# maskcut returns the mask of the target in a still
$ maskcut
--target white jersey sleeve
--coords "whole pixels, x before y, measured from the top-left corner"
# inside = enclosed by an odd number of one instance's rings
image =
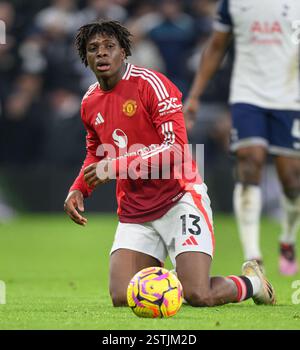
[[[230,32],[232,29],[232,21],[231,16],[229,12],[229,0],[223,0],[219,2],[219,3],[216,16],[214,23],[214,29],[218,31],[225,32]]]
[[[215,25],[215,30],[223,32],[231,31],[234,37],[235,47],[235,58],[231,82],[230,103],[249,103],[264,108],[287,110],[300,110],[299,44],[295,43],[295,22],[300,19],[300,0],[222,0],[219,5]]]

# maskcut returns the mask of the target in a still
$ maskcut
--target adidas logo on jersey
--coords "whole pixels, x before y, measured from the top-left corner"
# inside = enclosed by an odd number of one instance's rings
[[[189,238],[185,240],[185,241],[182,245],[182,246],[186,246],[188,245],[192,246],[192,245],[196,246],[199,245],[197,241],[194,236],[190,236]]]
[[[100,124],[104,123],[104,119],[100,112],[97,114],[97,116],[95,122],[95,126],[99,125]]]

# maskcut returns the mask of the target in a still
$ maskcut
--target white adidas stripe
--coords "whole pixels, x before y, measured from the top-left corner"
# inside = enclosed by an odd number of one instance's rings
[[[175,134],[173,131],[173,123],[171,122],[166,122],[161,125],[162,131],[163,136],[164,134],[164,140],[162,144],[157,148],[156,149],[143,154],[142,157],[143,159],[147,159],[148,158],[164,151],[170,148],[173,143],[174,145],[175,141]]]
[[[160,94],[158,90],[156,85],[155,85],[153,81],[148,78],[141,73],[135,73],[132,69],[131,76],[137,77],[141,77],[144,80],[148,81],[154,90],[159,101],[162,101],[163,99]]]
[[[169,136],[168,127],[168,123],[164,123],[166,124],[162,124],[162,133],[164,136],[164,142],[170,141],[169,140]]]
[[[173,130],[173,123],[171,122],[167,122],[163,124],[162,125],[162,132],[165,137],[164,143],[165,142],[170,142],[172,144],[176,143],[175,142],[175,134]]]
[[[157,75],[156,75],[150,71],[146,70],[147,69],[138,68],[134,66],[132,69],[132,72],[144,74],[143,75],[146,77],[152,80],[155,85],[160,93],[160,95],[163,100],[169,97],[169,95],[164,85]]]
[[[171,122],[169,122],[169,127],[171,135],[171,139],[172,137],[171,142],[172,144],[175,143],[175,134],[173,130],[173,123]]]
[[[164,84],[157,74],[156,74],[148,69],[134,66],[134,68],[140,71],[145,72],[152,76],[157,82],[161,87],[163,91],[165,96],[167,96],[164,98],[168,98],[169,96],[169,94]]]
[[[122,79],[127,80],[126,78],[130,69],[131,65],[132,64],[127,63],[126,65],[126,69],[124,74],[122,78]]]
[[[92,90],[97,87],[98,83],[98,82],[93,83],[95,84],[90,85],[87,92],[90,92],[88,91]]]
[[[103,124],[104,120],[100,112],[97,114],[97,121],[98,119],[101,124],[102,122]]]
[[[129,79],[131,75],[131,72],[134,66],[130,64],[129,71],[128,69],[128,74],[126,78],[126,80],[130,80]]]
[[[89,96],[97,87],[98,86],[98,82],[97,82],[93,84],[88,88],[88,89],[84,96],[83,97],[82,101],[83,100]]]

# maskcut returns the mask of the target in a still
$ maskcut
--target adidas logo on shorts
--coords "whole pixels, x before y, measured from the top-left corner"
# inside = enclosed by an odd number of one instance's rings
[[[196,246],[198,246],[199,245],[194,236],[190,236],[182,245],[183,246],[191,245]]]

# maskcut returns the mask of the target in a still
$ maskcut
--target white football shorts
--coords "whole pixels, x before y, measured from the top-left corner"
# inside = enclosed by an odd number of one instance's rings
[[[193,185],[175,205],[164,215],[160,218],[153,221],[140,224],[128,223],[119,223],[116,232],[112,248],[110,254],[119,249],[128,249],[144,253],[154,257],[164,263],[168,254],[174,267],[176,256],[184,252],[203,252],[213,257],[214,251],[214,240],[212,212],[206,186],[204,183],[200,185]]]

